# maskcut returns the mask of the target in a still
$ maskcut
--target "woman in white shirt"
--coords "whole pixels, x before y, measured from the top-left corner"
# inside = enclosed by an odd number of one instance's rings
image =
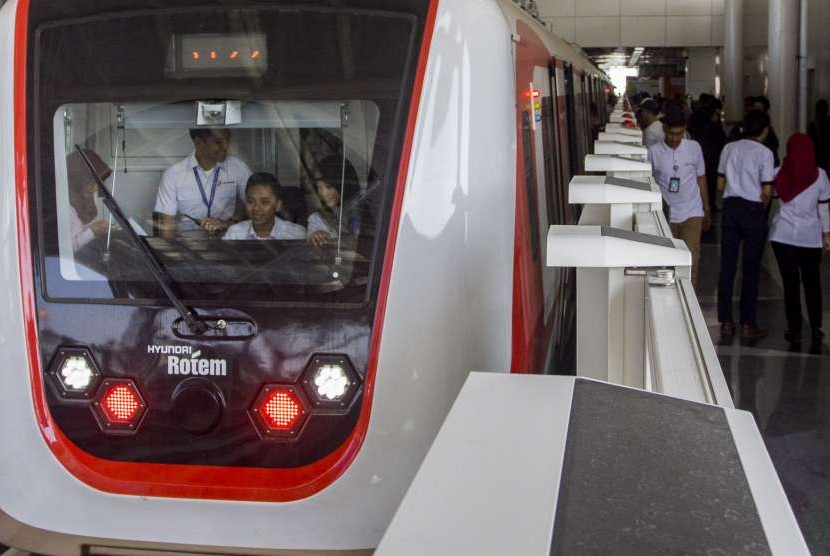
[[[822,299],[820,279],[820,265],[823,248],[830,251],[830,182],[826,173],[816,165],[814,145],[807,135],[798,132],[791,136],[787,144],[787,154],[781,167],[776,169],[775,189],[780,200],[780,208],[773,220],[769,237],[783,281],[785,297],[785,309],[788,327],[785,337],[791,343],[800,343],[802,322],[800,284],[803,283],[811,330],[811,338],[815,343],[822,338]]]
[[[315,182],[315,191],[320,201],[321,208],[308,217],[308,241],[313,245],[321,245],[340,236],[355,238],[359,231],[361,222],[358,201],[361,192],[360,183],[355,169],[348,160],[344,161],[342,156],[329,156],[317,165],[321,175]]]

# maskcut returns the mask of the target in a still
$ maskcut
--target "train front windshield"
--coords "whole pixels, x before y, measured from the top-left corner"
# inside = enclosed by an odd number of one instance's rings
[[[63,460],[80,450],[96,457],[93,463],[63,462],[71,469],[106,461],[89,474],[140,492],[179,496],[192,485],[200,495],[282,500],[308,494],[317,477],[330,477],[330,464],[345,469],[335,450],[356,456],[371,388],[370,352],[391,217],[427,3],[409,0],[379,11],[370,0],[352,0],[337,7],[262,3],[231,7],[213,0],[136,0],[127,7],[118,0],[64,2],[30,0],[27,69],[27,191],[32,235],[20,239],[31,249],[42,381],[50,417],[72,448],[55,453]],[[166,468],[163,474],[143,472],[143,464],[234,467],[235,473],[209,474]],[[104,412],[112,394],[125,395],[131,387],[135,401],[130,418]],[[263,488],[259,468],[285,472]]]
[[[195,302],[364,303],[368,300],[373,259],[380,246],[391,168],[395,125],[401,118],[400,98],[413,23],[408,17],[366,12],[345,14],[324,10],[231,10],[197,9],[94,19],[43,27],[39,33],[38,140],[40,166],[39,195],[46,296],[53,299],[155,300],[164,298],[138,246],[116,222],[95,192],[94,178],[77,155],[80,148],[88,155],[135,233],[150,247],[182,298]],[[249,173],[272,175],[278,184],[275,232],[270,241],[261,241],[252,233],[205,232],[200,226],[205,211],[188,214],[198,203],[232,205],[230,222],[247,220],[244,183],[224,183],[225,178],[242,182]],[[175,192],[176,232],[171,238],[160,232],[159,208],[164,171],[188,159],[195,163],[193,131],[202,129],[224,135],[230,145],[215,200],[209,173],[180,174]],[[337,193],[333,203],[322,195],[317,183],[323,177]],[[322,230],[322,241],[310,242],[307,236]],[[332,161],[340,163],[340,176],[331,176]]]

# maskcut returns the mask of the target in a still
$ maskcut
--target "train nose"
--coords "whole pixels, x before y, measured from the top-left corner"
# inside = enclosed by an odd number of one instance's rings
[[[221,419],[224,408],[224,400],[218,388],[208,380],[200,378],[191,378],[182,382],[175,390],[172,396],[172,404],[171,411],[173,420],[185,431],[194,435],[200,435],[207,434],[215,428]]]

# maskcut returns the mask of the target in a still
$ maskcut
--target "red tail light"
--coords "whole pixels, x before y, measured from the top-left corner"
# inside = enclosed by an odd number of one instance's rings
[[[103,431],[107,433],[120,434],[130,434],[135,432],[146,410],[146,405],[134,383],[128,379],[106,379],[100,388],[98,397],[93,405],[93,411]]]
[[[274,391],[269,394],[259,410],[269,428],[277,430],[290,430],[295,425],[302,413],[302,407],[294,394],[290,391]]]
[[[307,418],[307,405],[302,394],[291,385],[266,385],[262,390],[252,408],[250,414],[263,438],[286,439],[292,439],[297,437]]]

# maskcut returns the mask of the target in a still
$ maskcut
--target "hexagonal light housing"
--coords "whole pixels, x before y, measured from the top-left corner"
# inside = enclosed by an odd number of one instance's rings
[[[361,385],[360,377],[355,371],[347,356],[338,354],[317,354],[312,357],[302,376],[301,383],[315,410],[339,413],[347,411],[354,400]]]
[[[106,379],[102,383],[92,407],[93,412],[103,432],[116,435],[135,434],[146,412],[147,406],[137,387],[131,379]]]
[[[308,404],[301,390],[292,385],[282,385],[270,384],[263,387],[253,405],[249,411],[249,415],[263,439],[290,441],[298,437],[307,420],[308,414]]]
[[[62,397],[68,399],[90,399],[94,396],[101,378],[101,374],[88,348],[72,347],[59,348],[48,373],[51,383]]]

